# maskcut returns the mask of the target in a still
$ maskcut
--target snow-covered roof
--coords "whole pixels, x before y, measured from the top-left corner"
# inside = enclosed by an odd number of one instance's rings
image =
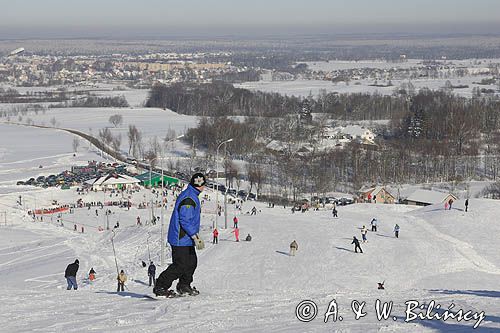
[[[435,204],[444,202],[448,197],[448,196],[452,195],[455,199],[456,201],[456,197],[449,193],[436,191],[419,189],[412,193],[407,199],[409,201],[419,202],[431,204]]]
[[[372,196],[376,196],[381,190],[385,189],[385,190],[388,194],[393,195],[383,186],[375,186],[377,187],[363,188],[359,191],[362,193],[366,193],[370,192]]]
[[[126,175],[112,174],[108,174],[110,175],[103,176],[97,179],[93,184],[99,186],[107,185],[126,184],[130,184],[139,183],[141,182],[137,179],[133,177]]]

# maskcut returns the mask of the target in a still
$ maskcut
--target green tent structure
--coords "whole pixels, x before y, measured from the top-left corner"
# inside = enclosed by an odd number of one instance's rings
[[[140,180],[140,184],[147,187],[151,186],[156,187],[160,187],[162,183],[162,175],[158,173],[152,172],[150,176],[150,172],[146,172],[136,177],[134,177]],[[163,175],[163,182],[165,186],[169,186],[171,185],[178,184],[179,183],[179,179],[165,175]]]

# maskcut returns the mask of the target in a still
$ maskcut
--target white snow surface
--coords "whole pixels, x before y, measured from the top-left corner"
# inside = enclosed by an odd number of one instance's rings
[[[150,210],[111,208],[110,224],[121,221],[114,240],[119,269],[124,269],[129,278],[126,292],[116,293],[116,270],[111,242],[112,232],[96,230],[98,226],[105,226],[104,210],[76,209],[75,214],[63,214],[63,227],[46,215],[43,222],[33,222],[24,212],[35,204],[29,199],[22,208],[14,204],[18,193],[0,195],[0,211],[7,211],[8,224],[0,227],[0,292],[2,332],[81,332],[90,330],[102,332],[190,332],[194,331],[231,332],[472,332],[473,322],[415,320],[405,324],[405,301],[413,299],[423,302],[434,300],[445,309],[453,302],[456,310],[485,311],[487,317],[476,332],[494,332],[500,330],[498,278],[500,274],[500,253],[494,236],[500,232],[496,217],[500,214],[500,202],[491,200],[471,199],[468,213],[463,212],[463,200],[455,202],[453,211],[445,211],[440,205],[418,208],[401,205],[360,204],[338,207],[339,219],[332,219],[330,210],[294,214],[282,207],[268,208],[262,203],[247,202],[238,214],[241,239],[249,233],[254,237],[251,242],[235,242],[231,230],[222,229],[218,246],[209,242],[215,207],[213,198],[203,206],[201,234],[208,247],[198,252],[198,264],[193,283],[202,293],[196,297],[156,300],[144,298],[152,290],[147,284],[147,270],[140,265],[141,260],[159,263],[160,225],[135,226],[137,215],[144,222],[149,219]],[[79,196],[73,190],[39,189],[31,192],[40,207],[55,199],[62,203],[70,203],[81,197],[84,201],[111,200],[108,193],[97,192]],[[362,243],[363,254],[354,254],[351,241],[354,234],[360,239],[360,229],[374,217],[379,220],[379,231],[368,233],[368,243]],[[300,322],[295,316],[295,307],[306,298],[318,305],[318,316],[311,323]],[[76,258],[80,260],[77,291],[67,291],[63,269]],[[391,319],[378,322],[373,307],[377,299],[395,302]],[[323,323],[323,316],[333,298],[337,301],[343,321]],[[353,300],[366,301],[366,317],[356,321],[349,305]],[[144,190],[131,196],[134,202],[149,201],[150,191]],[[300,246],[295,257],[288,256],[289,244],[294,238]],[[97,271],[97,280],[89,284],[85,276],[92,266]],[[394,238],[392,231],[396,222],[401,228],[400,239]],[[246,214],[254,204],[260,210],[255,217]],[[74,223],[85,226],[85,233],[72,231]],[[377,290],[377,283],[385,281],[386,290]],[[228,214],[230,221],[236,213],[231,206]],[[164,216],[168,226],[170,205]],[[219,218],[218,225],[223,226],[223,218]]]

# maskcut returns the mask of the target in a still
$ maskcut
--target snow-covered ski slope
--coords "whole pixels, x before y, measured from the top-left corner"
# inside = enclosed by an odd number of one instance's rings
[[[330,211],[294,213],[282,207],[268,208],[263,204],[255,204],[261,212],[254,216],[245,214],[255,203],[251,202],[244,205],[239,224],[241,240],[250,232],[253,238],[252,242],[235,242],[231,229],[222,229],[218,246],[210,244],[210,230],[214,217],[214,199],[203,206],[202,233],[208,248],[198,252],[199,264],[193,284],[202,292],[199,296],[153,301],[142,296],[152,292],[147,283],[147,271],[140,264],[141,260],[159,262],[159,226],[134,226],[138,214],[145,220],[148,214],[147,210],[113,208],[112,225],[119,219],[121,224],[114,239],[119,267],[128,274],[127,291],[116,294],[116,271],[109,231],[98,232],[96,226],[104,224],[102,212],[96,218],[94,209],[77,209],[75,214],[63,216],[64,228],[48,218],[43,222],[32,222],[12,204],[15,194],[0,196],[1,210],[8,211],[9,225],[0,227],[0,295],[2,332],[196,332],[473,332],[474,321],[416,320],[405,324],[405,301],[414,299],[424,304],[434,300],[442,306],[441,313],[454,303],[454,310],[485,312],[486,317],[476,332],[500,332],[499,286],[500,256],[498,245],[500,203],[489,200],[471,199],[468,213],[463,212],[463,201],[455,202],[452,211],[445,211],[441,205],[422,208],[393,205],[358,204],[338,208],[340,218],[332,219]],[[368,232],[368,243],[362,243],[363,254],[353,253],[352,236],[361,239],[360,228],[374,217],[379,219],[378,232]],[[76,258],[81,261],[78,277],[79,291],[65,291],[64,268]],[[310,322],[300,322],[295,315],[296,307],[303,300],[314,301],[318,309],[317,317]],[[69,201],[78,198],[74,192],[47,189],[36,192],[39,203],[52,198]],[[375,301],[395,302],[390,319],[378,321],[375,312]],[[324,323],[324,315],[330,303],[335,298],[342,321]],[[352,300],[366,302],[365,317],[355,321],[351,305]],[[295,257],[288,256],[289,244],[294,238],[300,246]],[[90,284],[84,279],[92,266],[97,272],[97,280]],[[85,233],[73,232],[73,223],[86,224]],[[100,200],[102,192],[83,196],[84,201]],[[397,222],[401,228],[400,239],[394,238],[392,230]],[[377,290],[377,283],[384,281],[386,290]],[[229,212],[229,227],[235,211],[231,208]],[[170,213],[166,212],[167,225]]]

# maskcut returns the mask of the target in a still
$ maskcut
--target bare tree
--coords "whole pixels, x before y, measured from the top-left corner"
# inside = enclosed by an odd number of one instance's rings
[[[250,186],[250,192],[255,184],[256,190],[257,197],[258,195],[265,179],[265,173],[261,165],[257,163],[253,162],[250,162],[247,166],[248,180],[249,178]]]
[[[72,143],[73,151],[76,153],[80,145],[80,142],[78,138],[76,137],[74,137]]]
[[[109,117],[109,123],[111,123],[115,128],[123,123],[123,116],[119,114],[116,114]]]
[[[133,157],[138,157],[143,150],[142,147],[142,136],[140,132],[136,127],[135,125],[129,125],[129,129],[127,135],[128,135],[129,143],[129,147],[128,154],[132,153]]]
[[[107,127],[99,131],[99,133],[98,135],[100,139],[104,144],[109,145],[111,144],[113,140],[113,136],[110,130]]]
[[[118,135],[112,138],[112,142],[111,143],[113,148],[117,153],[118,151],[119,153],[122,140],[121,134],[118,134]]]

